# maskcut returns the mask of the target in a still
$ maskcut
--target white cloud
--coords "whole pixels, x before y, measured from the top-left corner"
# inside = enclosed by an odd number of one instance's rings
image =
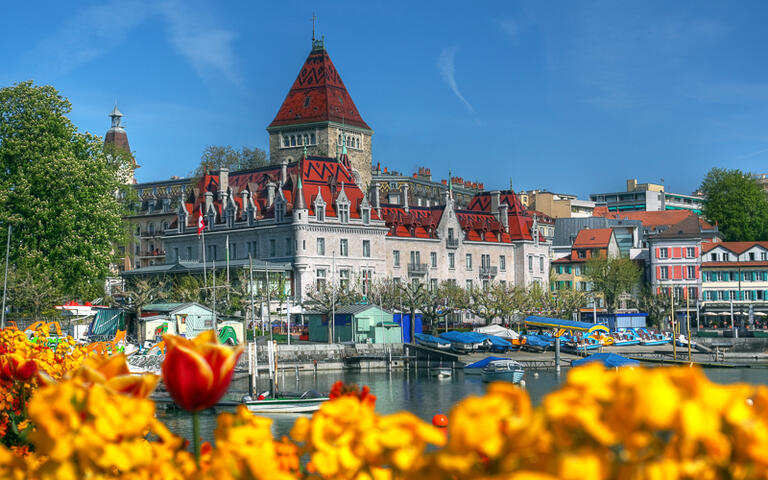
[[[144,0],[110,0],[110,1],[76,11],[74,15],[61,23],[61,27],[47,35],[23,57],[23,69],[39,74],[57,74],[66,73],[118,47],[130,31],[143,22],[154,13],[152,5]]]
[[[193,13],[187,5],[174,0],[170,0],[163,3],[162,8],[163,14],[168,22],[170,42],[192,65],[199,76],[208,77],[212,71],[218,72],[233,83],[240,84],[241,80],[236,67],[236,58],[232,46],[232,41],[237,37],[235,33],[212,24],[210,17]]]
[[[504,20],[498,22],[504,32],[511,37],[516,37],[519,31],[519,27],[517,23],[511,20]]]
[[[441,75],[456,96],[463,102],[470,112],[474,113],[475,111],[473,107],[464,97],[458,88],[455,78],[455,71],[454,60],[457,47],[444,48],[438,58],[437,65],[440,70]]]

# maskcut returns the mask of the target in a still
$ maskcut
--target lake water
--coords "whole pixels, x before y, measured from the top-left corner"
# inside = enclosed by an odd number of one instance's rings
[[[279,386],[284,391],[302,391],[313,389],[319,392],[328,392],[336,380],[368,386],[377,398],[376,411],[384,415],[406,409],[429,423],[436,413],[448,414],[452,406],[460,400],[470,395],[484,395],[486,388],[479,375],[465,375],[459,370],[450,379],[439,379],[429,376],[426,370],[394,371],[359,371],[348,370],[339,372],[319,372],[317,376],[311,373],[279,375]],[[525,377],[526,387],[534,403],[538,404],[545,395],[558,387],[569,371],[566,367],[559,376],[552,370],[528,370]],[[707,376],[714,381],[721,383],[746,382],[756,384],[768,384],[768,368],[746,368],[742,369],[704,369]],[[186,438],[191,438],[191,419],[188,414],[176,411],[164,412],[158,404],[158,416],[174,432]],[[216,422],[216,415],[222,411],[233,410],[233,408],[220,408],[201,414],[201,430],[205,440],[212,440]],[[287,435],[298,415],[292,414],[269,415],[273,420],[273,432],[276,437]],[[241,379],[234,381],[228,394],[228,399],[239,400],[247,389],[247,380]],[[267,379],[262,377],[258,391],[268,390]]]

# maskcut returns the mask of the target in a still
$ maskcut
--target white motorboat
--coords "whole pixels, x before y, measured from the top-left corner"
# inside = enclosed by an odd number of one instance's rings
[[[319,410],[321,404],[330,398],[317,392],[311,390],[300,394],[286,393],[278,394],[276,398],[269,397],[264,394],[260,395],[256,400],[246,396],[242,401],[252,413],[310,413]]]
[[[482,369],[482,382],[506,381],[517,384],[521,381],[524,375],[524,368],[522,364],[513,360],[497,360],[491,362]]]
[[[430,369],[430,375],[434,377],[441,378],[449,378],[452,376],[452,372],[451,368],[445,367],[436,367]]]

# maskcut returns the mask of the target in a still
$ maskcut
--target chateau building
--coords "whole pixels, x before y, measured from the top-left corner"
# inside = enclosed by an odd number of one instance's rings
[[[485,192],[479,183],[454,188],[452,180],[436,183],[426,178],[418,186],[438,188],[422,196],[412,196],[411,183],[386,177],[384,172],[372,170],[371,144],[373,131],[359,113],[321,41],[313,40],[312,50],[273,121],[268,125],[271,166],[233,173],[225,169],[207,173],[193,186],[188,179],[139,185],[142,211],[155,213],[131,217],[151,239],[150,227],[162,232],[157,243],[140,245],[140,253],[160,250],[147,258],[155,265],[141,265],[125,275],[202,271],[203,257],[208,266],[246,268],[250,256],[258,270],[280,271],[288,281],[291,296],[300,302],[310,290],[331,281],[344,285],[358,282],[365,294],[374,280],[384,278],[425,282],[433,288],[446,279],[465,287],[485,285],[493,281],[524,285],[539,281],[546,289],[549,276],[549,244],[541,233],[538,220],[527,212],[512,191]],[[203,236],[198,236],[198,217],[203,216],[205,227]],[[400,197],[390,196],[395,180]],[[456,202],[457,195],[464,200],[472,192],[466,203]]]

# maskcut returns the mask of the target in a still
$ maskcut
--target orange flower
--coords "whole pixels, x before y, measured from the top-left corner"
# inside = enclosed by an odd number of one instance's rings
[[[185,410],[192,412],[198,412],[215,405],[227,390],[236,364],[243,350],[242,346],[233,349],[219,343],[213,330],[204,332],[192,340],[178,336],[167,334],[163,337],[168,350],[162,366],[162,375],[167,389],[174,401]]]
[[[154,389],[158,380],[158,376],[149,374],[137,375],[130,374],[124,354],[110,356],[98,356],[88,357],[80,368],[76,371],[74,377],[88,384],[102,384],[116,392],[139,398],[146,398]]]

